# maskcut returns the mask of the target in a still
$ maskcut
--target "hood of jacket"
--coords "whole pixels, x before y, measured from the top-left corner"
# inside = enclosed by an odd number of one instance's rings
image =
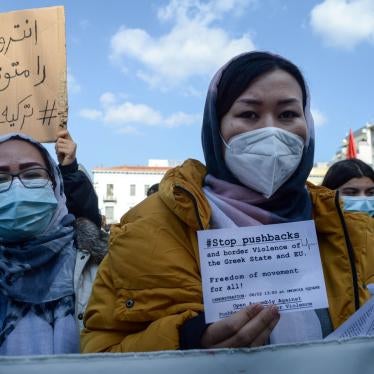
[[[76,227],[76,242],[78,249],[89,253],[91,257],[96,264],[100,263],[106,254],[108,250],[108,242],[109,234],[98,228],[95,223],[85,218],[81,217],[76,219],[75,225]]]
[[[206,172],[205,166],[197,160],[187,159],[183,164],[168,171],[161,182],[159,188],[159,195],[163,202],[184,222],[194,230],[208,229],[211,214],[211,210],[208,202],[202,189]]]

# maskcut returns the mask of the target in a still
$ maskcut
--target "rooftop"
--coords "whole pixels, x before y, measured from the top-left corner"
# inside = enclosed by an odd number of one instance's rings
[[[110,172],[127,173],[131,172],[140,173],[165,172],[172,168],[173,167],[157,166],[130,166],[122,165],[124,166],[102,167],[96,167],[93,169],[93,173],[102,172]]]

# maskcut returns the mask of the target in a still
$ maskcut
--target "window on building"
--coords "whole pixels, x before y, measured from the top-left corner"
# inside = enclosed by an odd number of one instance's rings
[[[131,184],[130,187],[130,196],[135,196],[136,194],[136,186],[135,184]]]
[[[107,184],[106,193],[106,198],[111,200],[115,197],[114,196],[113,192],[114,188],[113,184]]]
[[[146,184],[145,186],[144,184],[144,195],[147,196],[148,188],[149,190],[150,185]]]
[[[105,207],[105,214],[107,222],[110,222],[114,220],[114,207],[112,206],[109,206]]]

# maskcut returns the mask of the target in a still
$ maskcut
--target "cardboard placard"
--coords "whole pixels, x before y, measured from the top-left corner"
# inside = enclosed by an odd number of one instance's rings
[[[66,71],[65,22],[64,9],[61,5],[56,7],[42,8],[18,11],[0,14],[0,135],[12,132],[21,132],[29,135],[40,142],[54,142],[58,131],[67,125],[67,94]]]

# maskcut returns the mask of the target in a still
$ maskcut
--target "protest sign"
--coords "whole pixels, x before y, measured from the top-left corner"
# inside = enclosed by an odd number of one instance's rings
[[[199,231],[198,236],[205,314],[207,323],[213,322],[225,318],[249,304],[254,303],[260,303],[266,305],[276,305],[281,312],[308,310],[328,307],[327,296],[318,245],[314,221],[298,222],[270,225]]]
[[[52,142],[56,140],[58,131],[66,126],[67,120],[66,58],[65,43],[65,24],[64,7],[56,7],[33,9],[0,14],[0,135],[12,132],[21,132],[29,135],[41,142]]]
[[[347,320],[323,340],[327,340],[325,341],[344,339],[349,339],[355,337],[370,336],[374,336],[374,298],[372,297]]]

